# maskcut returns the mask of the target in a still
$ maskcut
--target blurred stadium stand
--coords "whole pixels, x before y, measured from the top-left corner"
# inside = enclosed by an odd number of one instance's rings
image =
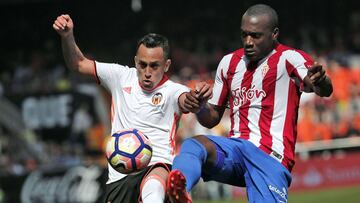
[[[169,74],[173,79],[191,87],[196,81],[205,80],[211,83],[218,63],[223,55],[240,47],[239,27],[241,15],[249,5],[260,2],[254,0],[232,1],[164,1],[125,0],[121,1],[49,0],[1,0],[0,5],[2,27],[0,36],[0,202],[94,202],[99,201],[106,178],[106,163],[102,150],[103,139],[110,132],[109,109],[109,95],[90,78],[79,75],[66,69],[62,56],[59,38],[51,26],[58,14],[69,13],[75,22],[75,36],[79,45],[88,57],[103,61],[132,65],[137,39],[149,32],[161,33],[169,38],[171,43],[173,64]],[[276,9],[280,17],[280,42],[305,50],[326,66],[334,85],[334,93],[329,99],[322,99],[306,94],[302,96],[298,128],[298,162],[295,166],[293,188],[301,190],[321,187],[360,184],[360,18],[360,7],[358,1],[321,0],[317,1],[305,0],[300,2],[272,1],[267,2]],[[185,137],[206,132],[225,135],[229,125],[226,119],[212,130],[202,128],[195,120],[193,115],[183,115],[178,133],[179,143]],[[243,191],[216,183],[200,183],[194,193],[195,198],[215,199],[245,195]],[[84,190],[90,190],[98,195],[73,197],[71,193],[83,194]],[[343,179],[326,179],[335,172],[343,175]],[[61,190],[63,195],[57,195],[52,190]],[[342,163],[346,168],[338,168]]]

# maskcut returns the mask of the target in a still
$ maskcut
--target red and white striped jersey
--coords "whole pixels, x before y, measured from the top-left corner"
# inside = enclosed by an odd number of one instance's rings
[[[240,49],[223,57],[219,65],[217,70],[213,92],[213,97],[208,103],[220,106],[228,106],[230,109],[231,129],[228,136],[249,140],[263,151],[282,163],[286,167],[291,170],[294,164],[294,157],[295,145],[297,134],[297,122],[299,103],[300,98],[303,87],[303,80],[307,74],[307,67],[313,63],[309,55],[301,51],[280,44],[266,57],[255,64],[249,61],[244,54],[244,50]]]
[[[177,127],[181,114],[178,104],[178,99],[181,94],[190,90],[185,86],[169,80],[165,75],[162,81],[151,91],[144,91],[139,84],[137,72],[136,68],[131,68],[117,64],[95,62],[95,75],[98,80],[104,87],[108,89],[112,96],[111,116],[112,122],[111,134],[124,129],[135,128],[141,131],[148,137],[152,144],[153,150],[153,154],[149,165],[159,162],[171,164],[175,154],[174,150],[175,144],[175,138]],[[117,172],[108,164],[109,172],[109,177],[108,184],[124,177],[125,175]]]

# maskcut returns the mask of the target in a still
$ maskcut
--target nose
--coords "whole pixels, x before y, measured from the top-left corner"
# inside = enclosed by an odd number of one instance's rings
[[[145,70],[144,74],[145,72],[144,76],[145,74],[145,76],[147,79],[151,77],[151,68],[150,67],[146,67]]]
[[[247,47],[253,47],[254,44],[253,39],[251,36],[246,36],[244,39],[244,46]]]

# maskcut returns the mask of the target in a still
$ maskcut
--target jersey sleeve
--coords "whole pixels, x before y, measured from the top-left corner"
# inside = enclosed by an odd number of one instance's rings
[[[174,83],[176,84],[176,88],[174,94],[173,92],[174,98],[175,103],[174,101],[175,112],[179,115],[181,114],[179,106],[179,99],[180,95],[186,92],[189,92],[190,90],[189,88],[183,85]]]
[[[105,87],[110,90],[120,86],[120,83],[125,76],[126,78],[129,73],[129,67],[113,63],[104,63],[95,61],[95,75],[99,83]]]
[[[223,57],[223,58],[220,62],[217,69],[213,88],[213,96],[208,102],[211,104],[218,106],[224,106],[227,104],[228,100],[228,92],[229,90],[227,82],[227,74],[230,61],[232,55],[228,55]]]
[[[301,91],[304,91],[306,87],[305,86],[303,81],[306,76],[307,76],[308,68],[314,63],[311,57],[306,53],[302,51],[296,50],[292,50],[294,51],[291,51],[290,57],[287,58],[288,63],[287,66],[292,68],[287,68],[290,77],[295,79],[296,83],[299,87]]]

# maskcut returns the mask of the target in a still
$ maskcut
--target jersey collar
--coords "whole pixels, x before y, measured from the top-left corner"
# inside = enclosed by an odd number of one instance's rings
[[[150,90],[146,89],[142,86],[140,82],[138,82],[138,83],[142,90],[146,91],[147,92],[151,92],[158,87],[165,83],[169,78],[167,75],[164,75],[160,82],[154,87],[151,89]]]

